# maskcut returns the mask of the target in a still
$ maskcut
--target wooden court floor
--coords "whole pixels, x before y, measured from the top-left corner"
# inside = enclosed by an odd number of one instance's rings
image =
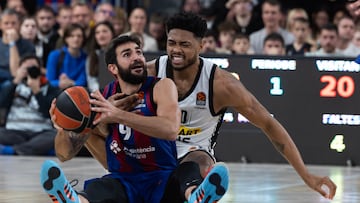
[[[228,191],[220,202],[225,203],[321,203],[325,202],[338,203],[360,203],[360,167],[322,166],[308,166],[310,171],[316,174],[327,175],[332,178],[338,187],[337,194],[332,201],[325,199],[305,186],[303,182],[289,165],[281,164],[250,164],[228,163],[230,171],[230,186]],[[39,180],[39,173],[42,162],[46,159],[58,160],[53,157],[31,157],[9,156],[0,156],[0,203],[50,203],[51,201],[42,189]],[[79,157],[67,162],[60,164],[69,180],[74,179],[78,179],[79,183],[75,188],[80,191],[86,178],[98,177],[104,174],[105,172],[96,161],[90,158],[83,158]]]

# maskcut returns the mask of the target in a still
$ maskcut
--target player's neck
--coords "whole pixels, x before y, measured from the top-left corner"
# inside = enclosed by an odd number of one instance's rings
[[[138,84],[131,84],[124,81],[120,79],[119,82],[120,88],[122,93],[124,93],[128,95],[130,95],[138,92],[139,88],[140,89],[142,85],[142,83]]]

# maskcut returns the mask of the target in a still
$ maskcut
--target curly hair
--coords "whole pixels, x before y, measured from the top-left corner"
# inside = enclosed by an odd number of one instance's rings
[[[188,31],[193,33],[196,37],[203,38],[207,30],[207,24],[205,20],[199,16],[195,14],[191,13],[183,12],[178,14],[177,14],[169,18],[166,24],[166,28],[167,34],[170,30],[175,29],[180,29]]]

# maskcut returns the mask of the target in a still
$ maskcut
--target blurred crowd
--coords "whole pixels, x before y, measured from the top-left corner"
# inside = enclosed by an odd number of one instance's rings
[[[0,154],[44,155],[53,153],[53,140],[56,134],[50,122],[48,111],[52,99],[62,90],[71,86],[78,85],[87,87],[92,92],[102,87],[99,78],[110,77],[104,59],[104,50],[113,38],[120,35],[133,35],[140,38],[144,52],[161,52],[166,50],[166,41],[165,23],[168,16],[165,12],[150,12],[144,7],[135,7],[130,10],[115,6],[112,1],[84,1],[80,0],[38,1],[37,8],[34,14],[30,14],[22,0],[7,0],[0,12],[0,28],[1,32],[0,49],[0,135]],[[360,54],[360,29],[359,18],[346,3],[335,12],[330,14],[326,9],[318,9],[310,13],[300,7],[284,9],[279,0],[182,0],[179,11],[196,13],[207,20],[208,30],[203,40],[202,54],[235,54],[324,56],[355,57]]]

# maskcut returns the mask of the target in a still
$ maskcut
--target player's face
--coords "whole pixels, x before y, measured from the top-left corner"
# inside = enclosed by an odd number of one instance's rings
[[[196,38],[193,33],[185,30],[177,29],[173,29],[168,32],[167,47],[167,53],[169,57],[172,67],[176,70],[182,70],[192,65],[196,62],[201,49],[200,43],[201,43],[200,39]]]
[[[145,58],[141,49],[137,44],[132,42],[128,42],[117,47],[116,50],[117,62],[118,72],[118,76],[123,80],[128,83],[133,84],[138,84],[142,83],[147,76],[147,73],[145,64]]]

